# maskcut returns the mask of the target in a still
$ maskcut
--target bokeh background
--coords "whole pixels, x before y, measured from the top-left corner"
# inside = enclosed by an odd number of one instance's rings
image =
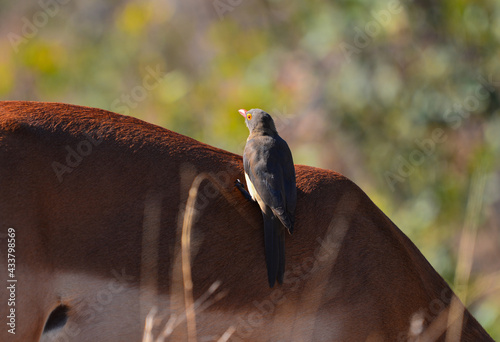
[[[279,132],[289,143],[296,162],[335,170],[354,180],[372,199],[416,244],[436,269],[452,286],[495,340],[500,340],[500,4],[498,0],[369,0],[338,1],[222,0],[130,0],[86,1],[64,0],[12,1],[0,0],[0,99],[5,100],[32,100],[64,102],[101,108],[137,117],[241,155],[248,132],[237,109],[263,108],[274,116]]]

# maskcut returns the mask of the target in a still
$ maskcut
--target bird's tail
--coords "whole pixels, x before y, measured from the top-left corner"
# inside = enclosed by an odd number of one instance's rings
[[[264,229],[265,251],[268,279],[270,287],[274,286],[276,279],[278,279],[278,283],[282,284],[284,275],[285,265],[285,248],[284,244],[285,240],[284,228],[281,222],[268,207],[265,213],[263,211]]]

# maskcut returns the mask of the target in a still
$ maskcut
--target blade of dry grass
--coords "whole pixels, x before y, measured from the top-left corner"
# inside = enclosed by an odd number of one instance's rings
[[[237,329],[233,326],[230,326],[223,335],[219,338],[217,342],[227,342],[231,336],[236,330]]]
[[[486,181],[485,162],[482,162],[473,175],[470,188],[470,194],[467,205],[464,225],[459,247],[454,288],[459,298],[463,301],[464,305],[458,300],[452,300],[450,307],[450,314],[448,317],[448,330],[446,336],[446,342],[459,341],[461,336],[465,306],[467,302],[468,286],[471,271],[478,226],[482,209],[483,199]]]
[[[196,315],[192,292],[193,288],[190,253],[191,245],[191,232],[196,213],[196,202],[199,189],[203,181],[207,180],[211,181],[216,188],[220,191],[227,200],[231,203],[231,195],[217,179],[209,174],[205,173],[201,173],[195,177],[190,189],[185,211],[184,216],[181,239],[182,270],[184,289],[184,298],[187,326],[188,342],[196,342]],[[219,282],[213,290],[208,292],[212,293],[220,284]],[[214,283],[211,288],[216,284]]]
[[[160,194],[153,191],[149,191],[144,202],[144,212],[142,234],[141,259],[140,282],[140,317],[145,317],[150,314],[151,306],[155,301],[157,296],[158,280],[158,251],[161,220],[161,205],[162,199]]]
[[[157,312],[157,308],[156,307],[152,307],[150,311],[146,316],[144,332],[142,342],[153,342],[153,336],[152,332],[154,324],[154,319]]]

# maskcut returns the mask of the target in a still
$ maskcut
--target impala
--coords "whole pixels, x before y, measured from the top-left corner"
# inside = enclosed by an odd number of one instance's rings
[[[236,179],[244,179],[242,157],[136,119],[102,110],[58,103],[0,102],[0,279],[3,283],[0,295],[0,341],[418,341],[493,341],[414,245],[373,203],[354,183],[336,172],[300,165],[296,166],[298,195],[294,235],[287,236],[286,269],[283,286],[268,287],[263,249],[262,218],[258,206],[245,200],[233,184]]]

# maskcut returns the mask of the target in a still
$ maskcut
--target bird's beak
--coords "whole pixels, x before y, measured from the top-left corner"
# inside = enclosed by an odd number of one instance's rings
[[[248,112],[244,109],[239,109],[238,112],[244,117],[246,117],[246,112]]]

